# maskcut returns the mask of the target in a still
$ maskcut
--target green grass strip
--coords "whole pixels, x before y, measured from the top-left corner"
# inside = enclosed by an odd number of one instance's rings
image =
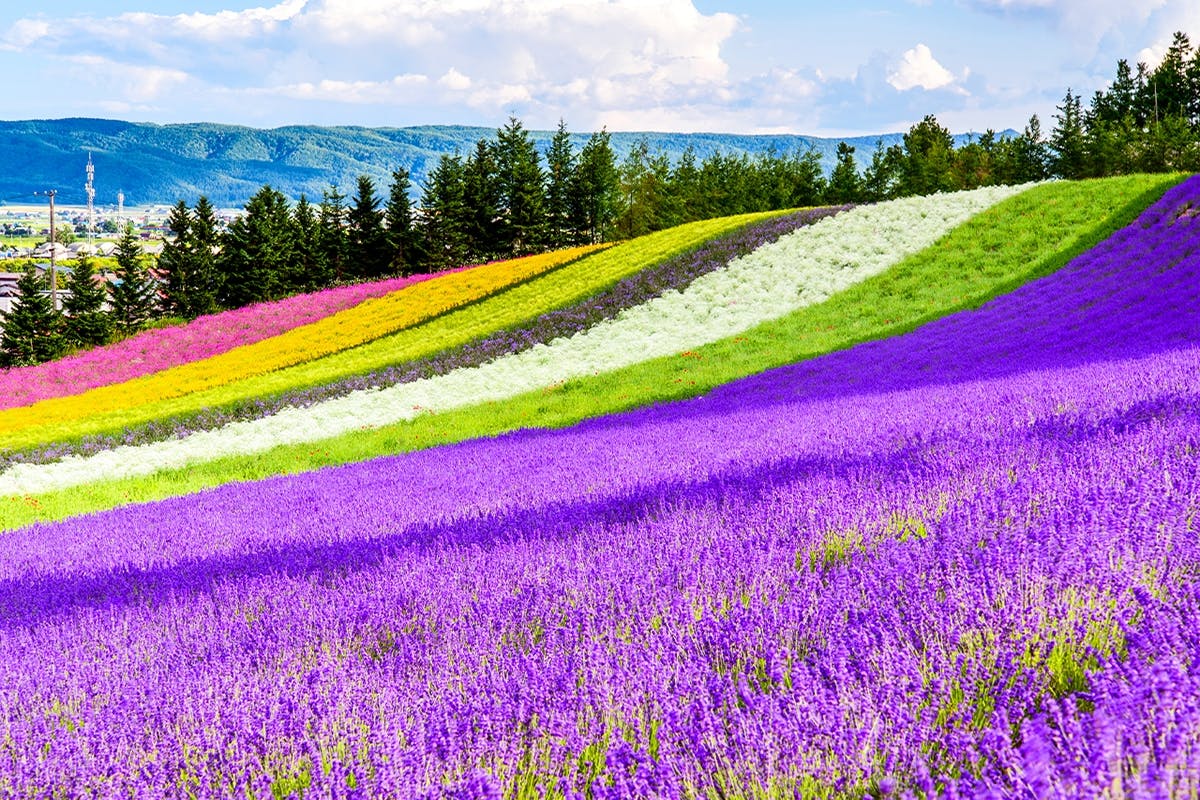
[[[606,289],[621,279],[700,245],[712,238],[785,212],[775,211],[733,216],[697,222],[640,237],[576,260],[501,291],[380,339],[300,364],[209,389],[113,413],[5,433],[4,448],[11,450],[74,440],[93,435],[117,433],[126,428],[161,419],[182,417],[207,408],[218,408],[307,387],[426,356],[461,345],[502,329],[512,327]]]
[[[192,492],[231,481],[254,480],[533,427],[564,427],[584,419],[650,404],[697,396],[721,384],[778,366],[808,359],[865,341],[894,336],[951,313],[978,306],[1033,279],[1050,274],[1134,220],[1138,214],[1184,176],[1159,174],[1044,184],[1009,199],[975,217],[922,252],[826,301],[688,353],[688,357],[663,357],[606,374],[577,379],[501,402],[484,404],[313,443],[285,447],[248,457],[233,457],[148,476],[86,485],[35,496],[6,498],[0,502],[0,529]]]

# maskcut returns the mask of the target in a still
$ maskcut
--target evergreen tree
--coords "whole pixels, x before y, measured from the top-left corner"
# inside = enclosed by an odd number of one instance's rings
[[[65,314],[63,329],[66,346],[70,348],[87,348],[104,345],[110,341],[112,334],[112,322],[104,307],[107,296],[106,284],[98,280],[93,261],[85,256],[79,258],[66,284],[69,293],[63,298],[63,307]]]
[[[465,231],[467,210],[464,198],[464,170],[462,158],[457,155],[442,155],[430,175],[421,200],[422,212],[421,229],[426,265],[430,272],[463,265],[467,253],[468,239]]]
[[[545,229],[545,201],[542,176],[537,149],[529,133],[517,118],[510,117],[508,124],[497,132],[496,151],[497,170],[500,189],[500,221],[498,233],[498,242],[503,253],[514,256],[537,252],[541,247]]]
[[[165,274],[162,303],[164,313],[190,318],[191,300],[190,294],[194,286],[194,278],[191,272],[193,266],[191,228],[191,214],[184,200],[179,200],[172,209],[166,223],[167,228],[173,238],[165,240],[157,262],[158,269]]]
[[[326,285],[326,271],[321,263],[322,255],[319,245],[319,225],[316,211],[303,192],[292,211],[295,240],[294,258],[286,278],[290,291],[301,292],[313,291],[322,288]]]
[[[116,265],[113,282],[108,286],[111,315],[114,326],[125,337],[142,329],[154,316],[159,304],[157,282],[150,276],[144,263],[142,252],[131,223],[127,223],[125,230],[118,242],[115,254]]]
[[[694,148],[689,144],[680,156],[673,169],[670,181],[673,193],[677,199],[679,222],[689,222],[705,218],[707,203],[701,188],[701,173],[696,161]]]
[[[871,203],[890,199],[900,196],[902,189],[901,180],[905,159],[904,150],[898,145],[894,144],[885,148],[881,138],[877,143],[870,163],[863,172],[863,199]]]
[[[37,272],[31,262],[24,271],[16,286],[17,290],[14,306],[3,318],[3,331],[0,335],[0,365],[7,367],[32,365],[60,357],[64,348],[60,315],[53,307],[46,278]]]
[[[952,171],[953,163],[953,138],[949,131],[940,124],[933,115],[927,115],[904,135],[904,159],[901,171],[901,193],[908,195],[927,195],[955,189]]]
[[[479,261],[488,261],[507,253],[506,244],[501,241],[500,211],[503,198],[495,145],[485,139],[479,139],[472,153],[463,164],[463,208],[462,229],[467,241],[467,259]]]
[[[772,210],[817,205],[825,193],[826,187],[820,155],[811,147],[803,151],[797,150],[788,158],[759,158],[759,172],[764,176],[758,182],[761,187],[758,198],[746,204],[756,210]]]
[[[547,152],[546,159],[547,163],[545,192],[546,204],[546,245],[552,249],[559,249],[567,246],[571,241],[570,219],[571,215],[571,181],[575,166],[575,159],[565,121],[560,120]]]
[[[618,169],[620,198],[620,209],[614,224],[620,237],[626,239],[634,238],[664,227],[663,220],[668,188],[669,171],[664,172],[664,160],[650,156],[648,140],[643,136],[629,150]]]
[[[611,135],[604,129],[593,133],[580,151],[571,183],[571,229],[575,243],[597,243],[609,240],[617,213],[619,200],[619,183],[615,156],[611,147]]]
[[[410,174],[406,169],[398,168],[392,174],[388,203],[385,209],[385,219],[390,257],[390,272],[399,275],[409,275],[419,271],[421,260],[414,225],[413,212],[409,194]]]
[[[1027,182],[1043,180],[1049,176],[1050,155],[1042,133],[1040,120],[1037,114],[1033,114],[1019,137],[1014,141],[1013,154],[1013,172],[1010,182],[1018,184]]]
[[[219,278],[216,263],[220,240],[218,231],[219,225],[214,208],[206,196],[201,194],[193,210],[190,227],[192,288],[189,293],[190,303],[188,314],[189,318],[214,313],[217,309],[218,282]]]
[[[347,230],[351,255],[352,275],[358,278],[377,279],[387,275],[390,261],[384,225],[384,214],[380,207],[380,201],[376,194],[374,182],[368,175],[360,175],[357,181],[355,197],[347,215]]]
[[[350,254],[350,245],[346,222],[347,211],[344,202],[346,197],[332,184],[325,193],[319,208],[317,245],[318,249],[318,258],[315,263],[324,268],[321,285],[330,285],[343,279],[347,271]]]
[[[281,193],[264,185],[247,203],[244,214],[232,223],[222,237],[221,253],[216,265],[221,275],[219,301],[227,308],[236,308],[281,297],[288,291],[285,281],[295,257],[295,233],[287,200]]]
[[[1191,124],[1196,121],[1197,88],[1196,76],[1192,69],[1192,48],[1188,35],[1181,31],[1177,31],[1161,62],[1149,76],[1149,89],[1154,101],[1154,123],[1170,118],[1183,118]]]
[[[825,195],[825,202],[831,204],[858,203],[862,198],[862,180],[859,174],[854,156],[855,148],[843,140],[837,147],[836,163],[827,185]]]
[[[1087,172],[1085,131],[1080,99],[1069,88],[1062,105],[1057,107],[1056,125],[1051,134],[1050,147],[1053,152],[1051,163],[1053,172],[1062,178],[1075,179],[1085,177]]]

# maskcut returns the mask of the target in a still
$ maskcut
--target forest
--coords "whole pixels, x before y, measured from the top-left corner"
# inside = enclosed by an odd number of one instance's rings
[[[170,236],[156,262],[150,263],[130,230],[121,238],[113,280],[97,283],[94,267],[83,258],[70,273],[61,310],[52,306],[43,277],[30,264],[18,285],[19,301],[2,323],[0,366],[34,364],[136,332],[145,327],[346,283],[429,272],[578,245],[627,239],[686,222],[753,211],[875,201],[994,185],[1139,173],[1200,170],[1200,51],[1179,31],[1158,67],[1119,61],[1110,85],[1087,100],[1069,89],[1058,107],[1048,136],[1035,114],[1017,136],[987,132],[960,145],[932,114],[912,126],[899,142],[885,146],[881,139],[862,168],[853,145],[841,142],[833,170],[826,176],[815,149],[747,155],[715,152],[700,159],[690,148],[675,160],[641,140],[618,160],[606,129],[593,133],[576,149],[566,123],[561,121],[543,156],[530,132],[516,116],[465,153],[442,154],[415,197],[409,170],[396,167],[386,188],[360,175],[350,197],[331,184],[319,200],[301,195],[296,203],[268,184],[255,192],[236,221],[223,228],[205,196],[192,206],[177,201],[168,222]]]

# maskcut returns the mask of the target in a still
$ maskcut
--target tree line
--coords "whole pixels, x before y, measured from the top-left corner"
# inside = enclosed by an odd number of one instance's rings
[[[1057,177],[1072,179],[1136,172],[1200,171],[1200,54],[1184,33],[1178,33],[1157,68],[1118,62],[1114,81],[1084,108],[1082,98],[1068,89],[1048,137],[1035,114],[1019,135],[1000,135],[990,130],[960,145],[932,114],[911,127],[900,142],[885,147],[881,139],[861,167],[853,146],[840,142],[833,171],[826,177],[816,150],[756,155],[716,153],[700,159],[690,147],[675,162],[642,139],[618,160],[605,129],[592,134],[575,150],[566,123],[561,121],[543,156],[519,119],[513,117],[490,138],[481,138],[469,152],[441,156],[413,204],[410,172],[396,168],[385,198],[368,175],[359,177],[352,198],[331,185],[317,204],[302,195],[295,204],[270,186],[262,186],[235,221],[223,228],[204,196],[191,209],[182,200],[173,207],[166,226],[170,233],[151,275],[129,229],[118,246],[116,280],[96,291],[90,263],[83,259],[69,280],[62,315],[33,297],[47,291],[35,274],[22,277],[17,307],[4,321],[0,365],[34,363],[136,331],[162,315],[183,319],[343,283],[426,272],[575,245],[624,239],[695,220],[748,212],[825,204],[857,203]]]

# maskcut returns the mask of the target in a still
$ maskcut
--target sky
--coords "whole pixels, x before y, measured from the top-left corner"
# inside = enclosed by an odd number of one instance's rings
[[[0,72],[7,77],[0,117],[11,120],[93,117],[155,123],[212,122],[267,128],[298,124],[385,127],[452,124],[498,127],[515,115],[530,129],[552,129],[563,119],[570,130],[790,133],[837,137],[903,131],[929,113],[954,132],[1021,129],[1036,112],[1047,131],[1068,87],[1086,98],[1113,78],[1118,58],[1155,65],[1178,30],[1200,45],[1200,0],[791,0],[288,0],[58,0],[44,4],[4,3],[0,11]]]

